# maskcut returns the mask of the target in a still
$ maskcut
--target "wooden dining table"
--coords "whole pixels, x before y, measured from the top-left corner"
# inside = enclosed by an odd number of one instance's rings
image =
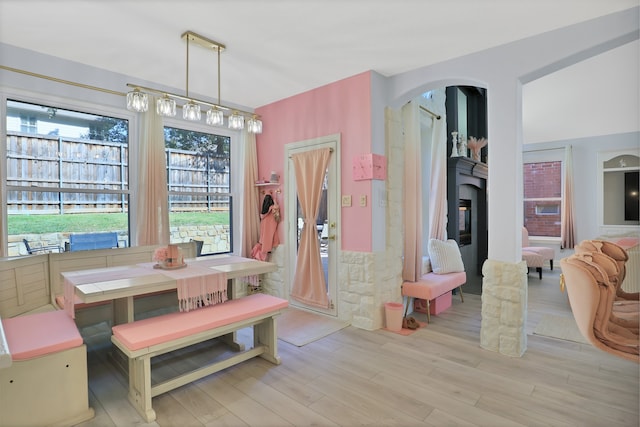
[[[73,298],[73,294],[84,303],[93,303],[112,300],[114,304],[114,323],[117,324],[134,321],[134,297],[171,290],[178,288],[178,280],[175,276],[199,276],[217,273],[223,275],[227,281],[227,295],[229,299],[237,298],[246,294],[246,290],[236,283],[241,279],[275,271],[278,266],[273,263],[231,255],[216,255],[185,260],[186,266],[180,271],[179,275],[172,274],[172,270],[154,269],[154,263],[149,263],[127,266],[74,271],[61,273],[65,288],[65,296]],[[73,303],[69,304],[65,303],[65,307],[73,318]]]

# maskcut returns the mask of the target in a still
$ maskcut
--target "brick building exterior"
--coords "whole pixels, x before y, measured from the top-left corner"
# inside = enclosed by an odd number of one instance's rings
[[[561,229],[562,176],[562,162],[558,161],[550,162],[526,163],[523,168],[524,180],[524,224],[531,236],[540,236],[559,237]]]

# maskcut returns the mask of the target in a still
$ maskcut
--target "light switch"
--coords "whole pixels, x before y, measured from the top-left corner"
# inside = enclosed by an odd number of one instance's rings
[[[352,199],[350,195],[343,195],[342,198],[342,207],[351,207],[352,203]]]
[[[360,206],[362,207],[366,207],[367,205],[367,196],[365,195],[361,195],[360,198]]]

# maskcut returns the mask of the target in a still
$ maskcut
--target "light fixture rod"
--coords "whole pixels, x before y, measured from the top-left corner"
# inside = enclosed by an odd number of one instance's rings
[[[188,43],[188,41],[192,41],[199,45],[204,47],[208,49],[216,50],[216,51],[220,52],[226,49],[225,45],[207,38],[191,31],[185,31],[181,37],[186,39]]]
[[[188,98],[189,95],[189,44],[190,38],[186,36],[186,80],[185,93]]]

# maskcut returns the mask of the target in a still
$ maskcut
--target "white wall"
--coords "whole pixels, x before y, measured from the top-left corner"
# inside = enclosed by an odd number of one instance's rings
[[[522,203],[518,202],[522,199],[522,85],[589,58],[639,39],[639,7],[626,11],[546,33],[498,47],[409,72],[390,78],[389,104],[395,108],[427,90],[445,86],[467,84],[486,88],[488,93],[489,213],[489,259],[507,262],[519,262],[521,254]],[[594,165],[593,153],[579,151],[574,162]],[[590,216],[584,220],[586,233],[592,233],[594,220]],[[620,64],[609,64],[614,68]]]

